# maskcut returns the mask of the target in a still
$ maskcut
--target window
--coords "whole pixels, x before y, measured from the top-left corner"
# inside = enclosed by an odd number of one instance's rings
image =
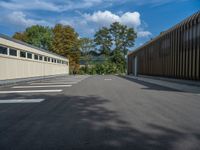
[[[17,56],[17,50],[13,49],[10,49],[9,55],[13,56]]]
[[[56,63],[56,59],[54,59],[54,63]]]
[[[61,61],[62,60],[57,60],[57,64],[58,62],[60,65]]]
[[[54,59],[52,57],[51,60],[52,64],[54,61]]]
[[[68,65],[68,62],[64,61],[62,61],[62,64],[64,64]]]
[[[27,57],[28,59],[32,59],[32,53],[27,53]]]
[[[40,55],[39,58],[39,60],[43,60],[43,56]]]
[[[2,46],[0,46],[0,54],[4,54],[7,55],[8,53],[7,52],[7,48]]]
[[[44,57],[44,61],[47,61],[47,57]]]
[[[48,62],[50,62],[51,61],[49,57],[48,58]]]
[[[38,55],[35,54],[34,57],[35,60],[38,60],[39,56],[38,58]]]
[[[25,58],[26,58],[26,52],[22,51],[20,51],[20,57]]]

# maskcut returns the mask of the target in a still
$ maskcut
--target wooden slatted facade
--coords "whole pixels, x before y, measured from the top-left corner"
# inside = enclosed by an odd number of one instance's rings
[[[180,79],[195,80],[200,80],[200,11],[190,17],[166,31],[162,33],[157,37],[138,48],[132,52],[128,56],[128,74],[134,74],[134,60],[137,56],[137,74],[142,75],[159,76],[176,78]]]

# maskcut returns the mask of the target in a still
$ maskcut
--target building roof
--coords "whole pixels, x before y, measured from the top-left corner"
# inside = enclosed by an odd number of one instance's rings
[[[161,32],[161,34],[152,39],[141,46],[137,48],[128,54],[129,55],[130,55],[137,52],[143,48],[144,47],[155,41],[161,37],[174,30],[185,24],[186,24],[192,21],[193,20],[197,19],[198,17],[198,22],[200,22],[200,11],[199,11],[195,13],[191,16],[190,16],[174,26],[167,30],[163,32]]]
[[[64,58],[62,59],[67,59],[67,58],[52,52],[48,50],[45,50],[40,48],[27,43],[21,41],[10,37],[6,35],[0,33],[0,38],[2,38],[16,43],[21,44],[25,46],[27,46],[38,50],[44,52],[55,55],[56,56]]]

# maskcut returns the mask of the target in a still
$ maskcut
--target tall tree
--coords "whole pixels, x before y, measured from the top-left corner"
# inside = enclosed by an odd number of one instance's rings
[[[94,41],[95,41],[97,47],[99,47],[99,51],[102,52],[100,53],[106,56],[109,56],[111,51],[112,43],[112,41],[109,29],[105,27],[103,27],[103,28],[96,32]]]
[[[21,41],[26,42],[28,41],[27,38],[26,34],[23,32],[16,32],[13,36],[13,38]]]
[[[90,53],[90,52],[95,50],[94,40],[93,39],[85,38],[81,38],[80,41],[80,48],[82,55],[86,55]]]
[[[85,67],[85,72],[87,72],[89,65],[89,64],[92,59],[92,53],[90,53],[95,51],[94,39],[93,41],[93,39],[85,38],[81,38],[80,41],[81,58],[82,61],[84,61]]]
[[[57,53],[66,57],[69,58],[70,62],[70,71],[73,72],[77,72],[79,66],[80,52],[80,42],[78,36],[78,35],[75,31],[71,26],[66,26],[61,24],[57,24],[53,29],[53,35],[52,50]]]
[[[13,38],[20,40],[35,46],[45,49],[49,50],[51,48],[52,42],[52,32],[51,28],[38,25],[33,25],[35,26],[27,27],[25,31],[20,33],[18,32],[13,35]]]
[[[127,55],[128,49],[134,46],[135,38],[136,40],[137,35],[133,28],[129,28],[125,25],[120,24],[119,22],[117,22],[113,23],[110,27],[110,31],[113,42],[115,46],[114,50],[118,50],[122,52],[125,55],[123,56]]]

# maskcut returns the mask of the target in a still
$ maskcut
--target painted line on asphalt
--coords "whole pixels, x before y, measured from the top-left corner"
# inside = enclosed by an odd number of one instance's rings
[[[113,79],[103,79],[106,81],[111,81]]]
[[[14,89],[19,88],[49,88],[62,87],[70,87],[73,85],[48,85],[40,86],[36,86],[32,85],[34,86],[15,86],[11,88],[16,88]]]
[[[62,83],[64,82],[60,83],[55,83],[51,82],[47,83],[43,82],[44,83],[40,82],[37,82],[39,83],[32,83],[29,85],[60,85],[73,84],[77,84],[79,82],[72,82]]]
[[[0,100],[0,104],[11,103],[38,103],[43,101],[46,99],[11,99],[9,100]]]
[[[52,93],[61,92],[64,90],[58,89],[56,90],[32,90],[18,91],[0,91],[0,94],[9,94],[22,93]]]

